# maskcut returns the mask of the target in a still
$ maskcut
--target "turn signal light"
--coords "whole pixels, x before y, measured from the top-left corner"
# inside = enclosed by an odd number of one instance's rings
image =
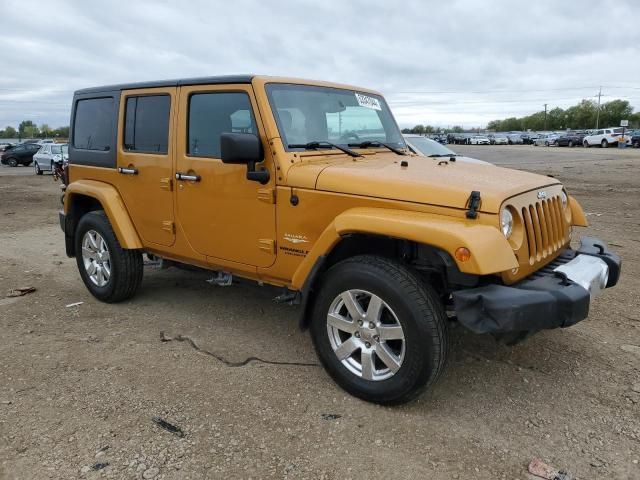
[[[455,257],[458,261],[463,262],[465,262],[469,260],[471,256],[471,252],[465,247],[459,247],[455,252]]]

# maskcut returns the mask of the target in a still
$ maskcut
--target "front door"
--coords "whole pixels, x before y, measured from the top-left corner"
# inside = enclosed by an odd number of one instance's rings
[[[177,108],[177,87],[160,88],[123,91],[120,100],[120,116],[118,138],[118,158],[117,163],[119,175],[118,189],[138,233],[145,243],[166,246],[173,245],[175,238],[175,231],[173,209],[173,163],[175,147],[173,143],[173,126]]]
[[[251,85],[235,85],[205,86],[180,86],[180,104],[177,129],[185,133],[179,135],[176,168],[176,174],[182,178],[177,180],[176,200],[178,221],[190,245],[199,253],[206,255],[213,265],[219,260],[258,267],[269,267],[275,260],[275,214],[274,175],[270,153],[266,148],[265,167],[271,171],[271,180],[266,186],[246,179],[247,165],[223,164],[220,158],[220,134],[225,133],[251,133],[260,136],[264,146],[264,137],[260,115],[257,109]]]

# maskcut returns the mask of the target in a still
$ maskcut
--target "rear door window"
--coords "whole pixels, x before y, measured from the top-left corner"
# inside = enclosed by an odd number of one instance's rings
[[[113,131],[114,109],[114,100],[110,97],[100,98],[80,100],[77,103],[74,121],[73,142],[75,148],[88,150],[109,151]]]
[[[125,113],[124,146],[125,150],[146,153],[155,153],[166,154],[168,150],[168,138],[170,114],[170,95],[150,95],[148,96],[141,96],[127,97]]]

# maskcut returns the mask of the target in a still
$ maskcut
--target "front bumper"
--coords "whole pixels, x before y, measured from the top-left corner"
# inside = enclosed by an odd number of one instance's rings
[[[592,237],[583,237],[579,250],[566,249],[555,260],[524,280],[511,286],[492,284],[476,288],[456,291],[452,294],[458,321],[471,330],[478,333],[530,332],[574,325],[588,316],[590,301],[602,288],[612,287],[618,282],[621,268],[621,258],[609,250],[604,242]]]

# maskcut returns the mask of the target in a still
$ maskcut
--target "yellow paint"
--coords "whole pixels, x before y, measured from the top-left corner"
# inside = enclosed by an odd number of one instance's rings
[[[499,229],[499,211],[508,206],[516,211],[536,203],[538,191],[543,190],[551,197],[559,194],[563,186],[553,178],[498,167],[452,162],[440,165],[432,159],[410,155],[402,158],[384,149],[361,150],[363,157],[354,159],[334,150],[289,152],[284,148],[266,95],[265,84],[277,82],[348,88],[367,93],[377,93],[370,90],[323,82],[256,76],[251,84],[185,86],[122,91],[119,116],[117,166],[137,168],[138,176],[121,175],[114,169],[71,165],[67,201],[77,194],[93,196],[102,204],[124,248],[140,248],[165,258],[214,269],[222,269],[247,278],[299,289],[319,256],[328,254],[344,235],[355,233],[389,236],[438,247],[455,258],[456,248],[468,248],[472,257],[457,264],[462,272],[480,275],[500,274],[506,283],[515,282],[555,258],[559,250],[550,251],[545,257],[530,264],[528,239],[522,224],[516,225],[512,239],[506,240]],[[246,180],[246,166],[223,164],[219,158],[194,157],[187,154],[187,125],[189,96],[201,92],[243,92],[248,95],[265,153],[263,165],[272,175],[267,186]],[[124,111],[127,95],[167,94],[172,98],[168,154],[163,155],[126,152],[122,146]],[[587,222],[578,203],[570,197],[570,214],[561,226],[563,246],[568,244],[570,223],[581,226]],[[482,200],[476,220],[464,216],[470,191],[480,190]],[[175,180],[176,172],[200,175],[201,182]],[[409,161],[409,167],[400,167],[401,158]],[[290,201],[295,194],[297,206]]]
[[[99,201],[104,208],[106,214],[113,228],[117,238],[123,248],[132,249],[138,249],[144,246],[139,236],[136,231],[121,197],[116,188],[111,185],[105,183],[92,180],[74,180],[67,188],[65,202],[65,213],[69,214],[68,209],[73,202],[74,195],[82,195],[94,198]]]

